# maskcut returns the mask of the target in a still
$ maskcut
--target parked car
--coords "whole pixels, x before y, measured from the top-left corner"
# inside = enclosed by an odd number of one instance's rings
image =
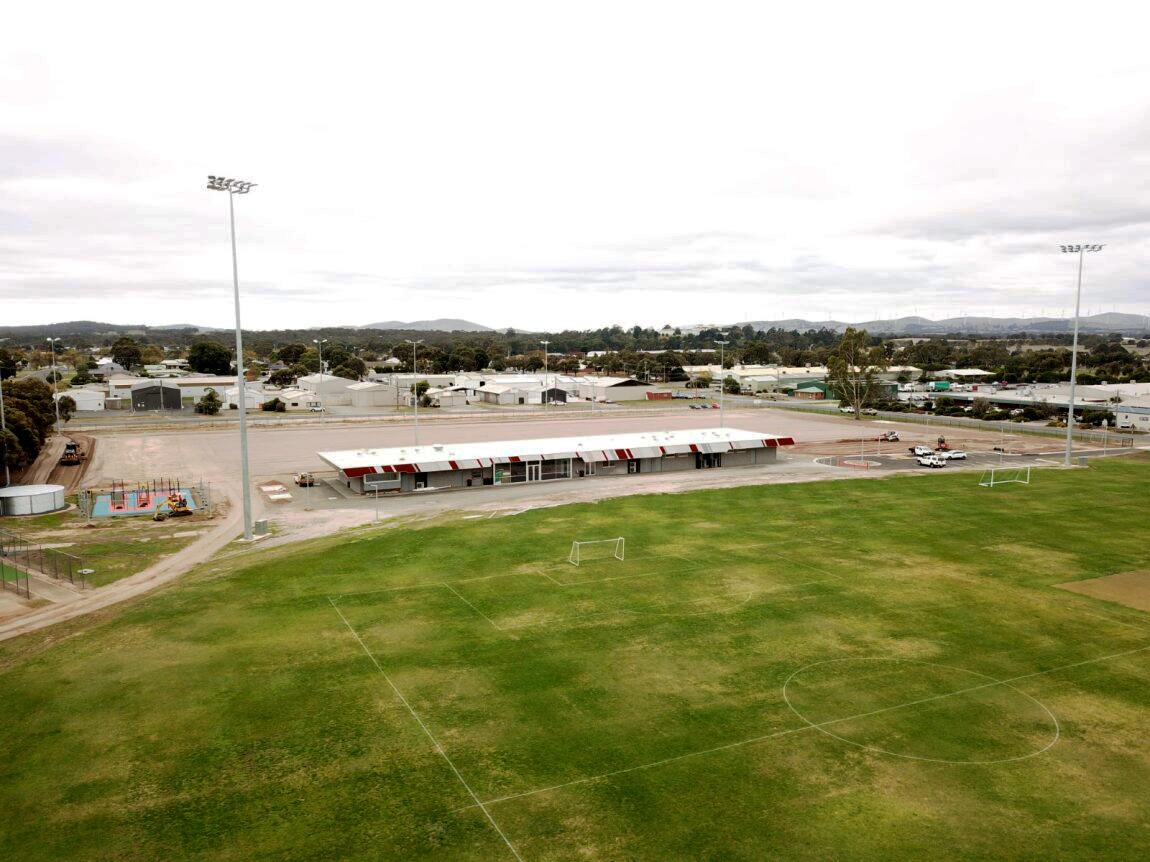
[[[918,457],[933,456],[934,454],[933,450],[926,446],[920,445],[916,445],[909,448],[909,450],[913,456]]]
[[[939,457],[945,460],[967,460],[967,452],[960,450],[950,450],[948,451],[938,453],[938,457]]]
[[[293,475],[293,480],[296,485],[300,487],[309,487],[314,486],[315,482],[314,476],[308,472],[301,472]]]
[[[325,412],[324,406],[320,405],[314,405],[309,408],[310,412],[316,413],[320,413]]]
[[[877,409],[873,408],[865,408],[860,411],[864,415],[868,415],[873,416],[878,414]]]
[[[849,414],[853,415],[854,411],[853,407],[845,406],[840,406],[839,409],[840,413]]]
[[[876,439],[881,442],[900,442],[900,437],[898,431],[888,431],[880,435]]]
[[[946,466],[946,461],[938,456],[932,454],[918,457],[917,461],[919,465],[931,468],[942,468]]]

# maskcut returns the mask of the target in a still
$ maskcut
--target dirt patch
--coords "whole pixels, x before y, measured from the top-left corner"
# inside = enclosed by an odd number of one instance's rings
[[[1055,585],[1062,589],[1096,598],[1114,602],[1142,611],[1150,612],[1150,570],[1119,573],[1107,576]]]

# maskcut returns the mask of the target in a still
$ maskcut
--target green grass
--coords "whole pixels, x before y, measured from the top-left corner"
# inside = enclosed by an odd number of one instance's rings
[[[30,542],[61,546],[58,551],[80,558],[84,567],[94,569],[94,574],[87,576],[89,586],[102,586],[144,570],[164,556],[175,553],[194,541],[195,537],[174,538],[174,533],[210,530],[210,522],[202,515],[157,522],[146,516],[94,519],[90,522],[74,510],[30,517],[0,519],[0,527],[15,533]]]
[[[512,517],[352,534],[204,569],[180,585],[113,613],[0,646],[0,698],[7,728],[0,744],[0,859],[512,859],[511,852],[412,714],[420,718],[495,821],[524,859],[1140,859],[1150,836],[1145,787],[1150,786],[1150,615],[1053,588],[1064,581],[1148,567],[1150,460],[1112,459],[1082,471],[1037,471],[1030,487],[979,488],[972,474],[750,487],[546,509]],[[570,540],[626,535],[628,560],[565,564]]]

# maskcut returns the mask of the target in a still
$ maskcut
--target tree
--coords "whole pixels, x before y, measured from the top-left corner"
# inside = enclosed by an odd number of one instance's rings
[[[141,350],[138,344],[132,337],[122,336],[113,343],[111,349],[111,356],[114,361],[126,369],[130,369],[141,364]]]
[[[687,382],[686,388],[710,389],[713,379],[710,372],[705,371],[699,373],[694,379]]]
[[[879,375],[889,368],[889,363],[880,345],[874,345],[866,331],[848,327],[827,362],[829,382],[841,401],[852,409],[856,420],[861,418],[861,411],[874,400],[878,392]]]
[[[286,403],[277,397],[275,397],[270,400],[261,404],[261,410],[265,412],[286,412]]]
[[[228,374],[232,366],[231,350],[218,343],[210,341],[202,341],[193,345],[189,351],[188,356],[189,367],[194,371],[202,374],[221,375]]]
[[[279,360],[290,366],[299,363],[301,359],[308,350],[308,348],[305,344],[297,343],[291,343],[279,348],[276,352],[275,356]]]
[[[71,382],[72,386],[79,386],[90,383],[94,380],[93,379],[86,363],[81,363],[77,368]]]
[[[36,378],[24,378],[10,381],[4,386],[5,419],[8,432],[4,437],[7,463],[12,467],[20,467],[30,463],[37,457],[54,423],[55,411],[51,388],[43,381]]]
[[[367,373],[367,366],[362,360],[354,356],[346,356],[342,362],[335,366],[331,373],[335,376],[357,380]]]
[[[723,391],[728,394],[739,394],[741,391],[741,384],[734,376],[727,376],[723,382]]]
[[[199,414],[214,416],[218,414],[222,406],[222,402],[214,389],[208,389],[206,393],[195,406],[195,412]]]
[[[0,347],[0,380],[5,380],[15,376],[17,371],[17,365],[15,357],[6,349]]]
[[[973,400],[971,407],[971,415],[980,419],[984,417],[989,411],[991,407],[990,400],[983,398],[977,398]]]
[[[294,385],[298,377],[291,368],[278,370],[269,376],[267,381],[270,385],[284,387]]]
[[[66,423],[72,418],[77,408],[76,401],[70,396],[64,395],[59,397],[58,403],[59,414],[62,421]]]

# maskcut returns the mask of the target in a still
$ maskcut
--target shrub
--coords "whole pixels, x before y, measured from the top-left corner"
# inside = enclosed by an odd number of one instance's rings
[[[221,400],[214,390],[209,389],[196,405],[194,409],[196,413],[203,415],[209,415],[213,416],[218,414],[222,406]]]

